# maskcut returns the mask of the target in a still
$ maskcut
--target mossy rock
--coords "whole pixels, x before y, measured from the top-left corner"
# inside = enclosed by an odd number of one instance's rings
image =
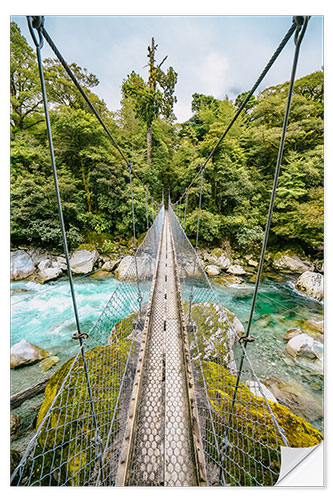
[[[38,415],[37,422],[37,428],[43,423],[38,439],[39,448],[43,454],[43,459],[36,462],[33,471],[36,477],[49,471],[46,484],[54,484],[55,479],[61,477],[61,484],[76,486],[84,484],[87,479],[96,476],[96,450],[101,444],[105,445],[114,411],[121,381],[130,347],[130,341],[122,340],[110,346],[99,346],[86,351],[85,355],[98,429],[97,433],[93,417],[82,356],[68,360],[51,378],[45,389],[45,398]],[[113,431],[116,432],[118,423],[115,417]],[[59,397],[55,398],[63,384],[63,388]],[[47,415],[49,408],[54,401],[51,413]]]
[[[227,436],[229,443],[229,448],[224,460],[224,469],[226,484],[247,486],[264,485],[273,485],[278,479],[280,467],[280,446],[286,446],[280,434],[277,430],[267,404],[263,398],[255,396],[242,382],[239,385],[230,423],[227,429],[233,398],[236,379],[226,368],[213,362],[202,361],[203,370],[206,381],[209,401],[215,411],[219,416],[214,430],[218,436]],[[279,425],[283,430],[288,441],[290,447],[311,447],[321,442],[323,438],[322,434],[310,424],[287,408],[279,403],[270,402],[270,407]],[[211,432],[209,427],[207,431],[208,441],[214,446]],[[218,460],[217,455],[212,458]]]
[[[190,339],[190,347],[193,357],[196,357],[196,350],[200,352],[205,360],[211,360],[222,359],[226,365],[231,369],[234,362],[232,348],[238,339],[244,332],[244,328],[237,316],[229,310],[219,304],[211,302],[192,303],[192,318],[197,328],[196,341],[193,336]],[[188,311],[189,305],[185,302],[184,308],[186,314]]]

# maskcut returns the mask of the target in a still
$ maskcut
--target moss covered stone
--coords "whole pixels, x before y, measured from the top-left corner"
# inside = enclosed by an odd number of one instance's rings
[[[202,364],[210,403],[220,417],[215,427],[218,436],[226,436],[229,443],[229,449],[224,459],[225,479],[228,484],[240,484],[244,486],[259,485],[272,485],[278,480],[280,465],[280,446],[285,446],[283,439],[277,430],[268,406],[263,398],[255,396],[244,384],[240,382],[229,428],[228,425],[236,379],[226,368],[213,362],[203,361]],[[290,447],[309,447],[319,444],[323,438],[322,434],[310,424],[281,404],[270,402],[270,407],[278,424],[283,430],[288,441]],[[207,433],[213,445],[211,434]],[[222,447],[222,442],[218,445]]]
[[[232,348],[238,339],[244,332],[244,328],[237,316],[226,308],[218,304],[211,302],[204,302],[192,304],[192,318],[196,326],[197,330],[196,336],[192,335],[190,339],[190,346],[192,355],[195,359],[199,351],[205,360],[211,360],[222,359],[232,372],[236,370]],[[185,313],[188,313],[188,303],[184,304]]]
[[[39,446],[43,456],[43,463],[35,465],[35,473],[40,474],[41,468],[52,472],[44,479],[49,484],[54,484],[61,476],[61,482],[73,486],[84,484],[87,479],[96,476],[96,462],[97,452],[106,441],[113,416],[122,376],[124,372],[130,346],[130,341],[122,340],[112,345],[95,347],[86,352],[86,359],[98,430],[95,425],[87,386],[83,360],[81,356],[69,360],[52,376],[45,390],[45,398],[38,415],[37,422],[37,429],[43,422],[38,439]],[[113,431],[117,430],[120,407],[114,421]],[[55,398],[63,384],[63,388],[59,396]],[[48,410],[54,401],[52,409],[48,416]]]

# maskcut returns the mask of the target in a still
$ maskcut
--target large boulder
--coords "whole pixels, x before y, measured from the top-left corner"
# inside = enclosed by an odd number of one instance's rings
[[[51,460],[46,457],[51,455],[53,467],[62,485],[66,481],[67,486],[81,486],[86,480],[85,472],[95,458],[96,435],[89,416],[85,412],[90,406],[82,355],[69,360],[62,365],[50,379],[45,389],[45,395],[43,403],[40,408],[36,424],[37,430],[43,424],[38,435],[38,443],[45,454],[38,463],[38,456],[33,473],[38,475],[44,466],[48,471],[52,469]],[[116,408],[117,401],[115,396],[120,390],[120,382],[124,380],[125,387],[132,386],[135,372],[135,367],[132,360],[126,365],[128,355],[131,345],[131,341],[119,340],[113,346],[100,346],[86,350],[87,369],[91,386],[92,398],[96,403],[97,408],[96,415],[99,442],[106,443],[108,439],[109,428],[105,423],[105,415],[112,415]],[[54,399],[60,390],[62,390],[62,401],[70,401],[70,413],[67,405],[57,404],[53,406],[50,418],[46,418]],[[86,447],[78,446],[78,436],[84,436],[88,443]],[[125,407],[116,418],[126,418]],[[76,433],[72,432],[72,425],[68,425],[70,421],[75,422]],[[127,366],[127,371],[124,379],[122,378]],[[93,450],[90,454],[89,447]]]
[[[205,270],[208,276],[218,276],[220,273],[220,268],[215,265],[211,265],[213,264],[209,265],[208,265]]]
[[[218,358],[226,362],[228,367],[231,372],[235,373],[236,371],[232,348],[237,341],[244,333],[244,327],[236,315],[226,308],[216,303],[210,302],[192,303],[192,319],[196,326],[199,351],[205,360],[214,360]],[[196,345],[196,341],[191,338],[190,347],[195,353]],[[185,313],[187,313],[189,308],[189,303],[184,304]]]
[[[41,261],[38,265],[38,281],[42,284],[46,282],[57,278],[61,275],[63,271],[61,265],[58,261],[51,261],[51,259],[46,259]]]
[[[116,260],[106,259],[108,260],[105,260],[101,268],[103,271],[110,272],[114,271],[114,269],[118,266],[121,261],[120,259]]]
[[[218,248],[214,249],[207,259],[209,263],[219,267],[220,269],[225,270],[229,268],[231,264],[231,261],[227,255],[222,249]]]
[[[126,274],[129,269],[129,268],[134,260],[134,258],[135,257],[127,255],[129,256],[126,256],[122,259],[117,267],[114,272],[115,277],[120,281],[124,280],[126,276]]]
[[[71,269],[74,274],[86,274],[91,272],[98,257],[98,252],[95,250],[88,250],[84,249],[82,250],[76,250],[72,255],[70,259],[70,263]]]
[[[49,253],[43,249],[39,248],[30,248],[26,250],[29,256],[30,256],[33,261],[34,265],[37,266],[41,261],[46,259],[50,257]]]
[[[28,253],[24,250],[16,250],[11,252],[11,280],[18,280],[26,278],[34,273],[35,269],[34,262]]]
[[[293,251],[287,250],[288,251],[279,252],[275,254],[273,258],[272,265],[276,270],[284,272],[295,273],[302,273],[309,270],[311,265],[307,262],[301,260],[299,256],[297,256]]]
[[[67,265],[66,258],[62,256],[57,256],[59,257],[56,257],[57,266],[61,268],[61,270],[66,271],[67,269]]]
[[[298,278],[295,284],[296,289],[315,299],[319,301],[323,300],[324,294],[324,280],[322,274],[308,271],[306,271]]]
[[[151,279],[154,273],[155,269],[155,259],[151,257],[151,255],[147,253],[142,254],[136,257],[132,256],[127,256],[123,258],[117,268],[115,269],[114,274],[117,279],[121,281],[125,280],[132,281],[136,281],[137,277],[141,280]]]
[[[203,270],[204,266],[203,261],[198,257],[196,258],[198,259],[186,257],[188,258],[183,258],[179,263],[178,269],[180,278],[185,277],[202,277],[203,275],[202,268]]]
[[[23,339],[21,341],[15,344],[11,348],[11,353],[10,368],[16,368],[25,365],[34,363],[50,356],[49,352]]]
[[[241,265],[230,265],[232,266],[228,267],[227,272],[228,273],[235,275],[245,275],[246,273],[246,272]]]
[[[231,414],[232,424],[228,429],[228,459],[225,463],[224,476],[229,483],[233,484],[235,463],[242,463],[244,473],[239,475],[236,483],[243,486],[257,486],[256,480],[259,460],[262,465],[261,484],[269,486],[278,479],[280,467],[280,459],[279,446],[285,446],[280,433],[277,431],[276,422],[283,431],[290,447],[299,448],[315,446],[322,441],[323,435],[311,424],[284,405],[270,401],[270,408],[263,402],[263,398],[252,393],[250,389],[227,370],[223,364],[202,360],[201,364],[203,373],[205,377],[207,398],[215,415],[220,417],[222,423]],[[251,436],[244,444],[240,438],[240,429],[243,436]],[[238,390],[235,399],[235,390],[236,380],[238,384]],[[209,409],[208,404],[204,402],[203,404],[207,409],[207,415]],[[272,469],[276,473],[272,477]],[[272,418],[272,412],[275,418]],[[218,475],[216,483],[218,484]]]
[[[313,373],[319,374],[323,374],[323,347],[322,343],[318,341],[306,334],[303,333],[296,336],[289,340],[285,348],[287,353],[294,359],[297,363]]]

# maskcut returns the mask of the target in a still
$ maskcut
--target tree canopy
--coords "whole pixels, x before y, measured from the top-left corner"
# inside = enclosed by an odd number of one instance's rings
[[[145,189],[156,201],[161,199],[162,189],[170,190],[173,202],[180,198],[246,96],[246,90],[233,101],[195,93],[192,97],[192,117],[182,124],[175,123],[174,107],[177,74],[173,68],[161,71],[165,58],[157,65],[155,56],[157,47],[154,40],[148,49],[149,77],[147,82],[133,70],[123,82],[121,108],[117,111],[108,109],[105,103],[94,92],[99,82],[97,76],[73,62],[71,68],[129,159],[143,184],[134,178],[134,192],[138,234],[145,230]],[[50,58],[43,61],[50,108],[51,123],[68,239],[72,247],[82,242],[98,241],[102,251],[116,238],[128,239],[131,235],[131,208],[128,172],[102,128],[58,62]],[[277,155],[288,88],[288,82],[265,89],[249,101],[245,109],[207,165],[204,179],[200,239],[201,245],[221,245],[226,241],[241,252],[258,251],[262,240]],[[60,249],[61,242],[38,75],[35,55],[15,23],[11,23],[11,63],[10,80],[11,102],[11,216],[13,245],[30,244]],[[323,251],[323,72],[319,71],[296,80],[271,230],[271,244],[280,247],[301,246],[307,253]],[[186,232],[194,239],[200,183],[199,177],[188,191]],[[186,203],[184,195],[180,207],[182,215]],[[151,147],[150,160],[147,164],[147,151]],[[153,216],[149,197],[149,217]]]

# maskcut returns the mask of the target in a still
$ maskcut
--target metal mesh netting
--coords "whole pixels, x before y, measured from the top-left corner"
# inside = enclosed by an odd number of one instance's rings
[[[169,213],[175,245],[179,277],[181,286],[195,388],[200,424],[200,431],[204,448],[208,485],[238,485],[245,486],[274,485],[278,478],[280,469],[280,445],[288,446],[288,442],[279,421],[279,416],[272,411],[272,405],[265,396],[264,389],[255,374],[240,338],[244,334],[244,329],[237,317],[221,305],[201,265],[200,260],[182,228],[174,212],[170,206]]]
[[[137,361],[137,355],[147,311],[147,305],[156,264],[157,252],[164,215],[163,206],[136,253],[130,260],[124,280],[120,282],[96,323],[89,332],[89,338],[74,358],[67,361],[51,378],[45,392],[45,398],[37,417],[37,432],[29,444],[20,463],[13,473],[11,479],[11,485],[39,486],[57,486],[61,485],[76,486],[109,486],[115,484],[118,465]],[[89,375],[89,385],[87,380],[85,367]]]

